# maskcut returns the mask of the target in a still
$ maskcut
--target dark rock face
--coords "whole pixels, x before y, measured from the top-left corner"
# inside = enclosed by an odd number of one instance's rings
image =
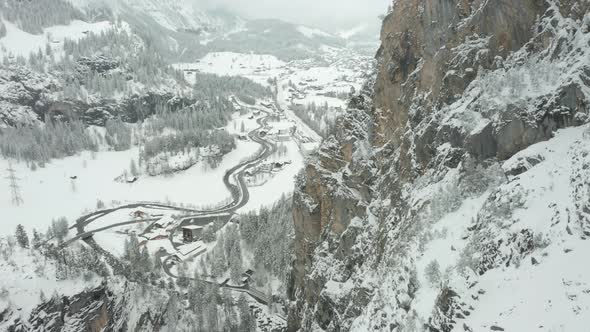
[[[297,207],[294,211],[296,241],[295,245],[296,257],[293,270],[293,282],[290,293],[292,299],[306,299],[293,304],[289,314],[289,329],[294,330],[306,327],[300,320],[305,303],[318,303],[318,309],[315,314],[316,320],[325,328],[336,331],[340,329],[338,320],[333,319],[344,314],[349,301],[337,302],[320,292],[327,280],[320,277],[309,278],[309,269],[313,264],[313,256],[317,244],[330,239],[334,236],[342,237],[340,241],[330,243],[331,250],[343,262],[339,268],[340,274],[335,278],[341,282],[346,281],[350,276],[349,270],[363,263],[362,253],[355,246],[358,233],[350,223],[354,216],[365,215],[365,201],[370,195],[370,183],[359,181],[371,172],[369,164],[353,155],[354,146],[367,139],[368,115],[363,111],[358,111],[342,119],[339,123],[339,127],[346,128],[351,135],[333,137],[325,142],[318,155],[318,162],[309,164],[306,169],[306,176],[298,181],[299,190],[294,194],[294,200]],[[359,292],[353,296],[357,302],[358,307],[349,307],[347,317],[362,309],[362,305],[365,292]],[[332,177],[336,173],[338,177]]]
[[[100,73],[104,73],[117,68],[121,65],[117,60],[111,59],[103,55],[97,55],[99,56],[87,57],[82,57],[76,61],[80,66],[85,67],[89,69],[94,72]],[[82,67],[81,70],[85,70]]]
[[[51,93],[59,89],[59,84],[57,79],[49,74],[40,74],[21,67],[0,69],[0,88],[6,93],[0,94],[0,125],[10,126],[10,127],[42,121],[47,117],[54,119],[58,118],[65,119],[74,117],[82,119],[86,124],[103,126],[108,119],[119,117],[124,121],[132,123],[142,120],[156,113],[156,108],[160,105],[165,105],[173,112],[196,103],[194,99],[179,96],[169,91],[149,91],[142,94],[136,94],[121,100],[112,100],[104,99],[97,102],[87,102],[79,100],[63,99],[56,100]],[[81,59],[80,67],[99,72],[110,70],[119,66],[117,62],[102,57]]]
[[[87,290],[70,297],[59,297],[53,298],[35,308],[27,320],[14,319],[13,323],[8,327],[8,331],[13,332],[44,331],[51,332],[66,331],[129,331],[128,321],[129,323],[128,310],[130,297],[126,288],[121,294],[116,294],[105,284],[94,289]],[[152,313],[147,309],[141,315],[136,326],[130,327],[137,331],[142,330],[158,331],[163,323],[162,313]],[[5,320],[9,321],[13,313],[5,312]]]
[[[526,156],[528,157],[519,158],[519,162],[517,164],[513,165],[508,169],[504,172],[508,176],[517,176],[525,172],[543,161],[543,156]]]
[[[444,287],[437,296],[434,310],[434,314],[427,325],[429,331],[438,332],[448,332],[452,331],[456,323],[455,318],[464,317],[464,315],[469,314],[469,311],[463,310],[459,302],[459,295],[453,290],[447,287]]]

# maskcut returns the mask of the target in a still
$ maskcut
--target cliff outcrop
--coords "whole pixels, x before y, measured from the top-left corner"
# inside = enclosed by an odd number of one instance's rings
[[[538,272],[529,270],[528,265],[553,267],[550,257],[560,257],[573,242],[588,237],[584,198],[589,187],[582,175],[587,157],[585,149],[590,97],[590,3],[586,1],[397,0],[383,22],[377,72],[360,94],[352,99],[347,113],[338,123],[337,132],[323,143],[298,180],[295,201],[296,254],[291,288],[290,331],[362,331],[372,330],[395,331],[478,331],[511,327],[524,330],[538,323],[514,319],[514,313],[525,311],[519,301],[527,301],[526,294],[514,293],[515,298],[506,298],[504,317],[488,307],[494,296],[506,295],[499,288],[516,286],[519,276],[526,276],[533,286],[552,287]],[[561,325],[574,328],[579,320],[551,313]],[[562,271],[565,279],[583,285],[573,268]],[[484,287],[492,281],[502,285],[495,289]],[[556,188],[563,177],[565,188]],[[573,289],[556,285],[566,293]],[[574,287],[581,293],[586,286]]]

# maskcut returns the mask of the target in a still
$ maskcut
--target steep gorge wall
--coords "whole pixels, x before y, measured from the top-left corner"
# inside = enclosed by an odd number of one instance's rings
[[[483,168],[509,158],[532,144],[550,139],[556,129],[585,124],[589,110],[590,63],[587,48],[590,3],[586,1],[498,0],[397,0],[383,23],[376,78],[368,84],[363,93],[351,102],[352,108],[339,123],[336,135],[326,140],[299,180],[295,199],[296,258],[290,292],[292,302],[289,315],[289,330],[349,330],[360,316],[377,315],[367,311],[367,305],[381,296],[378,283],[391,277],[402,291],[381,306],[390,307],[395,314],[393,318],[384,313],[371,323],[374,330],[405,331],[400,325],[399,307],[408,313],[417,287],[411,266],[414,259],[403,255],[408,239],[414,237],[416,221],[429,202],[418,201],[412,188],[417,179],[435,184],[455,169],[464,175],[468,161]],[[532,75],[532,71],[554,71],[557,78],[554,83],[545,85]],[[453,308],[448,291],[439,302],[446,312]],[[440,321],[435,330],[447,330]],[[541,64],[549,64],[550,68],[533,68]]]

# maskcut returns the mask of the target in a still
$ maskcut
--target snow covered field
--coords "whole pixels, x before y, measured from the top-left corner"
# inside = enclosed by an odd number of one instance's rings
[[[293,192],[294,188],[294,182],[296,175],[304,168],[304,159],[296,143],[292,141],[283,143],[287,150],[287,154],[282,157],[272,156],[269,161],[278,162],[290,161],[292,163],[287,165],[276,174],[275,174],[262,186],[249,188],[250,196],[250,201],[242,208],[237,212],[257,211],[261,206],[269,207],[283,195],[287,195]]]
[[[6,27],[7,35],[0,39],[0,58],[5,55],[22,56],[26,58],[33,52],[37,52],[40,49],[44,51],[48,43],[59,59],[63,46],[64,39],[77,40],[84,38],[89,33],[94,33],[98,34],[114,27],[112,23],[108,21],[89,23],[78,20],[74,20],[68,25],[59,25],[43,29],[43,34],[37,35],[31,34],[20,29],[15,25],[7,21],[3,21]],[[122,26],[128,28],[126,24]]]
[[[229,198],[230,194],[223,184],[222,178],[225,172],[240,161],[255,153],[260,146],[253,142],[238,141],[236,149],[225,156],[219,166],[213,170],[206,168],[202,162],[186,171],[167,177],[141,177],[137,182],[132,184],[113,181],[129,168],[130,160],[138,155],[137,148],[121,152],[99,152],[94,160],[89,152],[59,160],[54,160],[45,167],[32,171],[23,163],[13,164],[20,181],[21,193],[24,203],[20,206],[12,206],[9,189],[0,191],[0,207],[6,221],[0,234],[13,234],[16,225],[22,224],[29,229],[36,228],[44,232],[53,218],[64,216],[71,222],[81,216],[85,210],[93,211],[99,199],[108,204],[113,201],[124,202],[155,201],[191,204],[199,206],[214,205]],[[8,167],[8,161],[0,158],[0,170],[5,171]],[[3,188],[8,188],[8,180],[2,177],[0,183]],[[78,177],[74,180],[70,180],[74,176]]]
[[[285,63],[274,56],[270,55],[246,54],[227,52],[210,53],[195,63],[184,63],[176,64],[175,67],[182,70],[197,70],[202,72],[214,74],[222,76],[240,76],[248,78],[259,84],[268,85],[267,78],[277,77],[285,71]],[[193,82],[195,77],[188,74],[187,79]]]

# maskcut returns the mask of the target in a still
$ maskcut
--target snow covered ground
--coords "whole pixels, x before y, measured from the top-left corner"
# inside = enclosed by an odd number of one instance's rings
[[[495,190],[486,192],[482,196],[464,201],[458,210],[448,214],[429,228],[432,234],[415,262],[420,286],[412,306],[418,317],[430,317],[441,287],[429,281],[427,267],[433,261],[437,261],[443,282],[448,282],[451,288],[458,291],[470,312],[455,327],[454,331],[463,331],[463,322],[475,331],[487,331],[494,327],[509,331],[585,331],[590,313],[590,266],[582,263],[590,250],[584,218],[584,210],[588,203],[588,190],[578,190],[580,181],[588,178],[590,126],[560,130],[552,140],[536,144],[517,154],[503,164],[504,171],[508,171],[533,158],[540,161],[537,165],[528,164],[524,173],[514,176]],[[485,225],[488,239],[483,240],[498,243],[499,256],[492,258],[494,267],[479,275],[468,270],[462,272],[464,256],[472,244],[468,229],[478,217],[489,213],[490,202],[511,208],[507,219],[499,210],[491,216],[496,220]],[[472,253],[480,258],[489,252]],[[532,238],[525,237],[530,232]]]
[[[0,39],[0,58],[5,55],[22,56],[26,58],[33,52],[37,52],[40,48],[44,52],[48,43],[58,58],[61,57],[64,39],[78,40],[86,37],[88,33],[94,33],[98,34],[114,27],[112,23],[108,21],[89,23],[78,20],[74,20],[68,25],[61,25],[49,27],[44,29],[42,34],[37,35],[31,34],[20,29],[15,25],[7,21],[3,21],[6,27],[7,35]],[[123,24],[124,29],[129,27],[125,24]]]
[[[262,186],[254,187],[249,187],[250,197],[250,201],[242,208],[237,212],[257,211],[261,206],[269,207],[283,195],[287,195],[293,192],[294,188],[294,182],[296,175],[304,168],[304,159],[297,145],[294,141],[290,141],[282,143],[287,149],[287,153],[284,157],[272,156],[269,161],[276,162],[290,161],[292,163],[287,165],[274,175]]]
[[[272,77],[276,77],[283,73],[285,68],[285,63],[274,56],[270,55],[246,54],[227,52],[216,52],[208,54],[197,62],[193,63],[182,63],[174,65],[175,68],[183,70],[192,70],[224,76],[242,76],[264,85],[268,84],[267,80]],[[186,72],[188,80],[194,82],[195,76],[190,74],[190,72]]]
[[[199,206],[214,205],[229,198],[230,194],[223,184],[223,174],[240,161],[254,154],[259,148],[258,144],[248,141],[238,141],[236,149],[225,156],[217,169],[206,168],[201,162],[188,170],[171,176],[142,177],[134,184],[116,182],[114,179],[129,169],[131,159],[136,157],[138,153],[137,148],[121,152],[99,152],[93,160],[91,153],[87,152],[60,160],[54,160],[45,167],[32,171],[23,163],[13,164],[16,174],[20,178],[19,185],[24,204],[17,206],[12,205],[10,190],[0,190],[0,208],[6,221],[0,235],[13,234],[16,225],[22,224],[28,229],[36,228],[44,232],[53,218],[64,216],[71,222],[81,216],[84,211],[91,211],[95,209],[99,199],[108,204],[113,201],[122,202],[155,201],[191,204]],[[0,170],[7,170],[9,161],[0,158]],[[8,188],[8,179],[1,177],[0,184],[3,188]],[[77,175],[75,181],[69,178]]]
[[[101,279],[97,277],[87,281],[82,278],[60,281],[56,280],[56,268],[53,261],[49,260],[37,251],[19,248],[18,245],[14,247],[14,251],[9,259],[0,258],[0,273],[1,277],[0,288],[8,292],[6,297],[0,296],[0,313],[7,307],[18,308],[21,317],[27,317],[39,302],[41,291],[43,292],[46,298],[50,298],[54,292],[68,296],[76,294],[88,287],[94,287],[100,284]],[[3,330],[2,324],[0,321],[0,330]]]

